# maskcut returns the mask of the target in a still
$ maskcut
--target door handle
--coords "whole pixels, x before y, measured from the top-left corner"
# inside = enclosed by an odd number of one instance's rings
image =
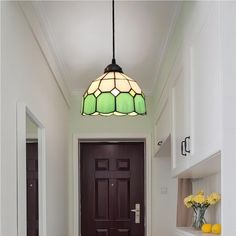
[[[140,204],[136,203],[138,204],[135,204],[135,209],[130,209],[132,210],[130,211],[135,213],[135,222],[136,224],[140,224]]]
[[[159,146],[161,146],[163,143],[163,141],[160,141],[156,144]]]
[[[184,153],[184,148],[186,151],[186,141],[185,140],[181,142],[181,154],[182,156],[186,156],[188,154]]]
[[[188,140],[190,141],[190,136],[186,137],[184,141],[185,141],[185,152],[190,153],[189,143]],[[189,148],[187,151],[187,146]]]

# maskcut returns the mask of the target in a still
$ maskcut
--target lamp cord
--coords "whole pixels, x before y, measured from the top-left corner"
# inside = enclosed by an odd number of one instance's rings
[[[112,25],[113,39],[113,54],[112,63],[116,64],[114,63],[116,63],[115,60],[115,18],[114,20],[115,16],[114,4],[114,0],[112,0]]]

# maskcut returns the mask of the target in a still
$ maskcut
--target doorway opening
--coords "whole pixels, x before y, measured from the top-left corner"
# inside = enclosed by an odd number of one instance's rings
[[[45,131],[44,127],[35,114],[34,112],[23,103],[18,103],[17,106],[17,170],[17,203],[18,207],[17,222],[18,222],[17,226],[18,236],[46,236],[46,168],[45,145]]]
[[[26,198],[27,206],[26,204],[27,211],[26,209],[27,215],[26,214],[27,219],[27,236],[39,236],[39,213],[38,206],[39,208],[38,185],[38,128],[37,126],[31,118],[27,115],[26,118],[26,187],[27,185],[26,194]]]
[[[144,151],[143,163],[144,181],[143,180],[144,186],[144,191],[143,210],[142,214],[143,214],[144,231],[143,235],[147,236],[151,234],[151,138],[149,134],[140,134],[133,136],[134,135],[124,134],[81,134],[79,135],[74,135],[73,140],[74,171],[74,205],[73,209],[74,215],[74,232],[73,236],[78,236],[82,234],[81,227],[82,229],[81,206],[81,184],[79,180],[81,171],[81,158],[80,151],[82,143],[111,143],[115,144],[122,143],[142,143]],[[123,235],[130,234],[124,227],[119,233],[119,235]],[[130,217],[133,223],[135,223],[135,213],[136,212],[132,211]],[[135,206],[130,206],[129,210],[135,210],[140,206],[133,205]],[[98,235],[109,235],[105,232],[97,232]],[[114,229],[112,226],[111,228],[113,231]],[[128,209],[127,212],[128,215]]]

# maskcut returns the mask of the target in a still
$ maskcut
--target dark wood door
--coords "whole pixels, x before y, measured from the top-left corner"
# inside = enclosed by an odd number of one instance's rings
[[[123,142],[121,143],[80,143],[81,172],[81,230],[82,236],[144,236],[144,142],[135,142],[131,143]],[[130,210],[135,209],[136,204],[140,204],[140,223],[138,223],[138,217],[135,218],[136,213]]]
[[[27,164],[26,162],[27,176],[27,236],[39,236],[38,217],[38,165],[38,144],[36,143],[27,143],[26,146],[26,158]]]

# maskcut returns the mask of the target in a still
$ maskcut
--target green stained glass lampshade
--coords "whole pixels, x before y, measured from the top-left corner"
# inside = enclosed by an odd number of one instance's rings
[[[93,81],[87,90],[84,94],[82,100],[82,115],[102,115],[106,116],[113,115],[128,115],[132,116],[139,115],[146,115],[146,109],[145,98],[143,93],[138,85],[135,81],[124,74],[116,71],[117,72],[107,72],[97,79]]]

